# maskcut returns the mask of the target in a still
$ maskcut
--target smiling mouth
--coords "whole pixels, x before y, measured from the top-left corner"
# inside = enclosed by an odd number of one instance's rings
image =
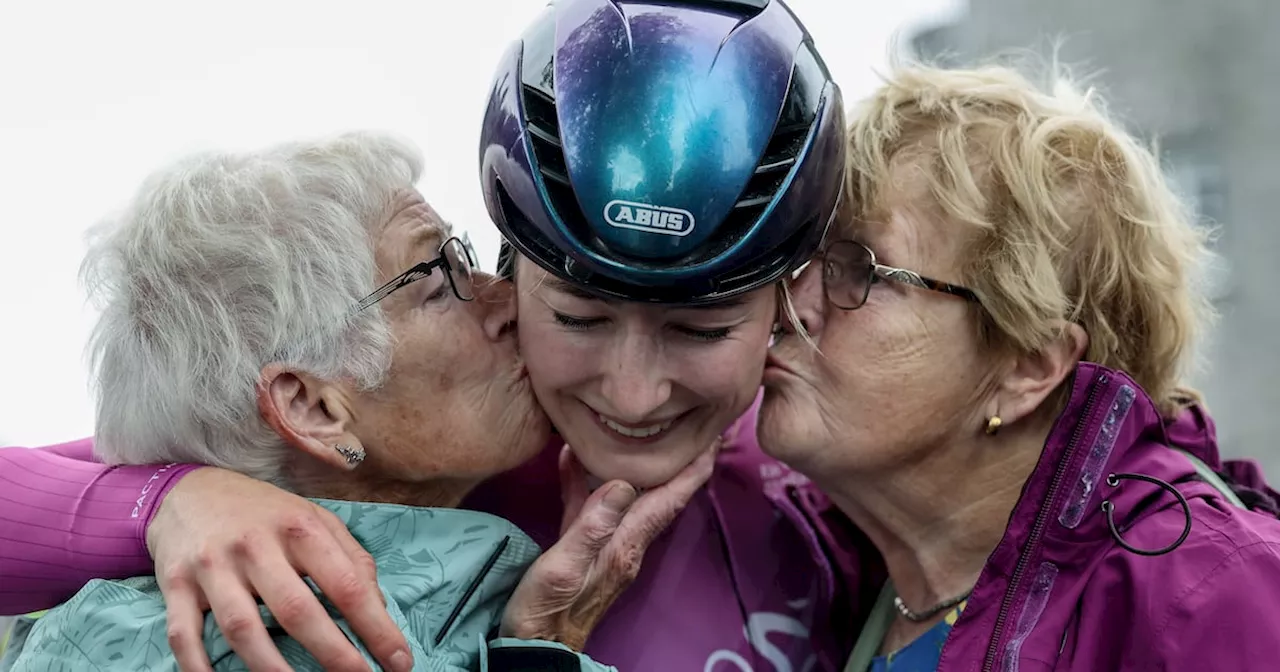
[[[648,444],[659,440],[667,435],[670,429],[695,410],[691,409],[665,420],[661,420],[642,425],[620,422],[601,413],[584,403],[584,409],[593,416],[598,426],[607,434],[615,440],[623,443],[640,444]]]
[[[597,418],[605,427],[622,436],[633,439],[646,439],[654,437],[664,432],[673,425],[676,419],[672,419],[664,422],[645,426],[626,426],[612,420],[601,414],[597,413]]]

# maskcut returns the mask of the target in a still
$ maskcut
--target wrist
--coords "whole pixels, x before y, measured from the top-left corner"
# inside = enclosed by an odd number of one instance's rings
[[[155,555],[153,530],[157,521],[161,522],[160,528],[164,528],[163,521],[166,513],[171,513],[172,507],[166,506],[174,489],[192,483],[186,478],[200,472],[216,471],[216,468],[195,464],[171,464],[158,467],[156,472],[142,487],[132,513],[133,517],[139,520],[140,541],[147,554],[154,560]]]

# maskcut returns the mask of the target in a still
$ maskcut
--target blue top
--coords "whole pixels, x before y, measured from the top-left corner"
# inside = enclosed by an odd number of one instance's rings
[[[873,658],[868,672],[935,672],[938,666],[942,649],[957,619],[965,606],[963,601],[939,623],[903,648],[891,653]]]

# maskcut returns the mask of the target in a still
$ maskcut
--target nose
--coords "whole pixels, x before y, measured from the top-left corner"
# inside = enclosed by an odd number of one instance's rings
[[[639,334],[627,334],[622,340],[613,357],[603,381],[602,392],[618,420],[630,423],[642,423],[652,419],[655,412],[671,399],[672,383],[663,364],[659,346],[652,337]]]
[[[497,341],[510,336],[516,327],[517,307],[513,283],[486,273],[478,272],[474,274],[475,298],[473,303],[481,313],[484,332],[490,340]]]
[[[795,320],[808,333],[815,336],[821,332],[825,324],[826,303],[823,282],[823,271],[824,263],[821,258],[817,258],[804,269],[798,278],[789,283],[792,309],[784,312],[784,318],[789,328],[796,330]]]

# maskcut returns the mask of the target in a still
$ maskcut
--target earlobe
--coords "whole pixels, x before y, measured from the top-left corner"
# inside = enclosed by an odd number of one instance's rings
[[[359,466],[365,455],[365,450],[359,439],[351,432],[352,416],[349,402],[344,392],[337,386],[304,373],[290,370],[279,364],[271,364],[262,369],[256,389],[257,400],[261,416],[287,444],[313,458],[338,469],[349,470]]]
[[[1009,424],[1032,413],[1071,375],[1087,349],[1088,335],[1081,326],[1066,322],[1057,338],[1038,351],[1020,356],[1006,377],[1002,392],[1003,401],[1000,405],[1004,424]]]

